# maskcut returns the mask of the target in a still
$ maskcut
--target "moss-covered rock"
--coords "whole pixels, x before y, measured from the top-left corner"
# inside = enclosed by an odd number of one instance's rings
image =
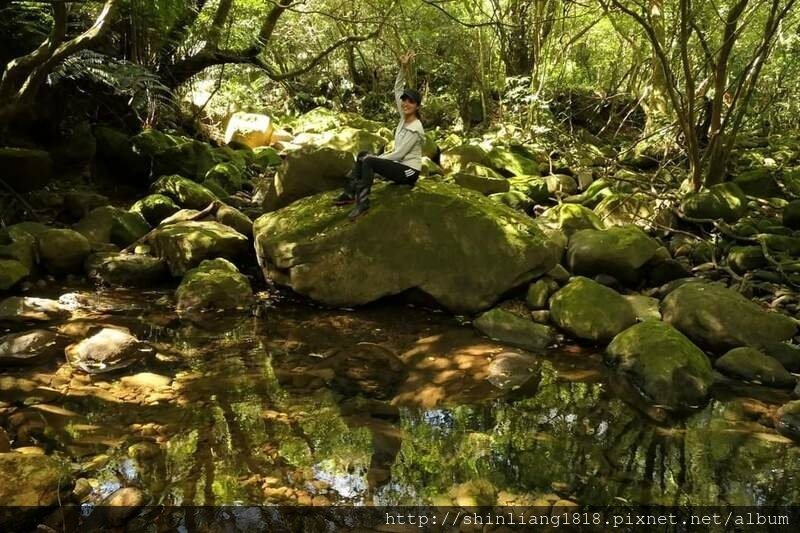
[[[21,262],[14,259],[4,259],[0,258],[0,290],[8,290],[30,274],[29,268]]]
[[[37,240],[38,252],[41,264],[50,272],[54,274],[64,274],[81,272],[83,268],[83,263],[91,250],[90,242],[79,232],[68,229],[50,229],[40,234]]]
[[[227,205],[221,205],[216,213],[216,219],[221,223],[232,228],[245,236],[252,237],[253,223],[249,217],[237,209]]]
[[[564,196],[577,194],[578,190],[577,183],[573,177],[565,174],[552,174],[544,177],[547,188],[550,195],[560,195]]]
[[[538,162],[524,154],[522,150],[511,147],[495,146],[486,155],[489,165],[508,177],[537,174],[539,166]]]
[[[229,194],[233,194],[242,189],[242,187],[245,181],[242,172],[238,166],[230,162],[225,162],[214,165],[205,175],[205,180],[214,180]]]
[[[150,226],[141,214],[110,206],[103,206],[94,209],[81,220],[73,226],[74,230],[86,237],[92,247],[97,248],[99,244],[112,243],[121,247],[125,247],[131,244],[143,236],[150,230]]]
[[[373,206],[366,215],[354,223],[347,221],[347,211],[331,206],[333,193],[306,198],[279,211],[256,219],[254,230],[257,253],[265,275],[321,302],[331,305],[359,305],[416,287],[433,297],[444,306],[457,311],[478,311],[489,307],[502,293],[551,269],[562,253],[559,245],[549,240],[528,217],[496,203],[477,193],[452,185],[422,179],[414,189],[378,184],[373,191]],[[387,238],[387,228],[391,228],[392,238]],[[456,270],[443,265],[460,265]]]
[[[20,262],[28,271],[32,271],[36,262],[36,240],[33,235],[18,225],[11,225],[0,232],[0,258]],[[47,226],[42,225],[42,231],[49,229]]]
[[[151,194],[135,202],[128,211],[141,214],[149,224],[154,227],[158,225],[161,221],[179,211],[180,207],[168,196],[161,194]]]
[[[735,379],[758,382],[764,385],[779,388],[793,388],[796,383],[796,379],[776,360],[753,348],[747,347],[733,348],[715,361],[714,367],[722,373]]]
[[[202,185],[182,176],[176,175],[163,176],[151,185],[151,193],[164,195],[173,199],[179,206],[192,209],[203,209],[218,198],[212,192]]]
[[[709,398],[713,377],[711,365],[705,354],[680,332],[671,326],[659,321],[647,320],[623,331],[614,338],[605,351],[605,360],[614,370],[631,384],[649,403],[678,412],[686,411],[706,404]]]
[[[800,200],[795,200],[791,202],[784,208],[782,216],[782,222],[784,226],[796,230],[800,229]]]
[[[477,191],[485,195],[508,192],[510,188],[508,181],[504,178],[498,178],[469,174],[465,172],[459,172],[454,175],[453,179],[455,183],[463,187]]]
[[[198,265],[205,259],[220,257],[235,259],[245,254],[248,248],[248,241],[247,237],[233,229],[218,222],[202,221],[189,221],[172,224],[159,228],[151,234],[148,240],[152,247],[152,252],[167,262],[170,271],[173,276],[182,276],[190,269]]]
[[[293,129],[295,133],[307,132],[314,133],[319,133],[333,129],[341,126],[346,119],[346,117],[324,107],[316,107],[294,120]]]
[[[599,230],[604,228],[602,221],[592,211],[581,205],[564,203],[552,207],[543,212],[540,216],[536,218],[536,222],[544,227],[551,229],[557,229],[563,231],[565,235],[569,236],[579,230],[586,229],[594,229]]]
[[[530,284],[526,294],[526,304],[528,308],[536,310],[540,309],[544,309],[548,307],[548,297],[560,288],[558,285],[553,279],[547,278],[542,278]]]
[[[653,258],[660,245],[636,226],[619,226],[603,230],[586,229],[577,231],[570,237],[566,257],[568,268],[572,273],[593,276],[599,274],[608,274],[625,283],[634,283],[641,279],[644,265]]]
[[[758,347],[764,354],[776,360],[788,371],[796,373],[800,372],[800,346],[795,345],[785,342],[768,342],[762,344]]]
[[[25,454],[19,453],[0,453],[0,506],[5,508],[16,507],[21,513],[26,508],[37,507],[41,508],[57,504],[61,496],[59,492],[71,487],[69,465],[53,456]]]
[[[53,162],[49,153],[41,150],[22,148],[0,147],[0,177],[18,193],[32,191],[42,187],[49,182],[53,173]]]
[[[687,194],[681,205],[682,210],[686,216],[698,219],[720,219],[730,222],[735,222],[745,214],[747,209],[747,200],[742,190],[734,182],[715,184],[707,190]]]
[[[663,299],[661,309],[664,321],[670,323],[697,343],[720,352],[742,346],[757,347],[770,342],[781,342],[792,338],[797,328],[796,324],[791,318],[776,312],[767,311],[738,292],[715,283],[686,283],[671,292]]]
[[[634,193],[630,194],[612,194],[605,197],[595,206],[594,211],[606,226],[621,226],[633,224],[648,229],[652,228],[656,225],[671,227],[673,219],[671,210],[665,205],[659,205],[658,199],[643,193]]]
[[[660,301],[656,298],[638,294],[632,294],[623,296],[630,304],[635,316],[639,321],[650,320],[661,320],[660,305]]]
[[[579,338],[600,342],[607,341],[636,322],[636,318],[630,303],[618,293],[612,289],[587,278],[579,276],[573,279],[565,286],[554,294],[550,300],[551,318],[557,326]]]
[[[785,404],[775,413],[775,428],[780,434],[800,442],[800,400],[795,400]]]
[[[776,170],[765,167],[761,167],[743,172],[734,177],[733,181],[746,195],[762,198],[770,198],[782,196],[783,194],[779,185],[773,174]]]
[[[106,196],[92,192],[84,191],[72,191],[64,194],[63,200],[63,204],[66,211],[73,220],[79,220],[86,216],[89,212],[98,207],[109,205],[109,201]]]
[[[111,252],[107,253],[97,253],[89,255],[85,262],[85,271],[89,278],[99,283],[116,286],[126,286],[147,287],[165,281],[168,277],[166,263],[162,259],[140,254],[123,254]]]
[[[482,314],[473,321],[473,325],[484,334],[495,340],[530,350],[541,350],[553,343],[553,334],[551,328],[545,325],[539,324],[502,309],[496,308]]]
[[[485,166],[489,165],[487,154],[481,147],[474,145],[464,144],[443,151],[441,155],[441,165],[447,172],[459,172],[463,169],[470,163],[474,163]]]
[[[202,181],[201,185],[211,192],[214,196],[220,200],[225,201],[230,201],[230,195],[226,189],[214,178],[209,178]]]
[[[526,212],[526,213],[533,209],[535,202],[519,191],[508,191],[510,192],[492,194],[488,196],[492,200],[518,211]]]
[[[537,176],[518,176],[507,179],[512,191],[517,191],[522,193],[536,203],[543,204],[548,201],[550,195],[547,183],[544,178]]]
[[[232,263],[222,258],[201,261],[200,266],[187,271],[176,291],[177,306],[179,311],[198,311],[208,309],[221,309],[226,310],[249,307],[253,300],[253,294],[249,281],[246,276],[242,275]]]
[[[728,255],[728,265],[737,273],[742,274],[750,270],[761,268],[767,264],[766,259],[760,246],[735,246],[730,248]]]
[[[330,148],[319,149],[311,147],[307,147],[290,153],[284,160],[276,176],[272,185],[265,196],[263,205],[266,210],[274,210],[287,205],[301,198],[321,192],[341,188],[346,184],[346,176],[353,166],[355,159],[351,153]]]
[[[253,150],[253,155],[252,160],[253,164],[263,169],[280,165],[282,160],[277,150],[271,147],[258,147]]]
[[[341,151],[349,152],[355,156],[360,152],[365,151],[374,154],[382,153],[387,147],[389,141],[380,135],[369,131],[349,127],[345,127],[320,134],[312,141],[314,145],[321,148],[330,148]]]
[[[177,174],[200,180],[217,161],[211,146],[205,143],[190,138],[166,134],[156,130],[146,129],[132,138],[132,142],[135,152],[152,159],[153,175],[158,176]]]
[[[468,163],[463,170],[461,171],[465,173],[489,178],[500,179],[506,180],[505,176],[491,168],[486,166],[475,163]]]

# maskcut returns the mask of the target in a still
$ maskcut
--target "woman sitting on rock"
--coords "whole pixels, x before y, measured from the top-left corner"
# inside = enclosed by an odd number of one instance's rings
[[[422,146],[425,140],[424,131],[419,115],[421,96],[415,89],[404,89],[404,80],[403,69],[415,55],[412,50],[400,56],[400,68],[394,86],[396,104],[401,116],[395,131],[394,151],[377,156],[370,154],[366,151],[359,153],[354,167],[348,175],[348,182],[343,193],[335,201],[336,205],[356,204],[347,217],[352,221],[367,212],[370,206],[369,196],[375,173],[396,183],[413,186],[418,179],[421,167]]]

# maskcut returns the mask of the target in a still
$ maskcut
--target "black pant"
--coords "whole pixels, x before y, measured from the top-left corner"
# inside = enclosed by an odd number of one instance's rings
[[[376,172],[382,177],[399,184],[414,185],[419,177],[419,171],[396,161],[380,158],[365,151],[361,151],[358,155],[355,165],[348,175],[348,182],[345,188],[345,192],[354,197],[359,204],[369,203],[368,199]]]

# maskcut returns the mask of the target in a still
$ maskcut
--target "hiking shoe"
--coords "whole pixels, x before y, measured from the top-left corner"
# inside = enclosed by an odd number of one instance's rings
[[[334,199],[333,204],[339,206],[347,205],[351,204],[355,202],[355,197],[350,195],[346,192],[342,192],[338,197]]]
[[[369,203],[360,203],[355,206],[348,214],[348,220],[353,221],[364,214],[369,210]]]

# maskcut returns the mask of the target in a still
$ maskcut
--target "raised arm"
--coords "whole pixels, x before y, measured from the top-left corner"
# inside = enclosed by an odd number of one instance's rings
[[[404,85],[405,81],[404,76],[404,65],[400,64],[394,86],[394,95],[398,112],[402,115],[402,106],[401,97],[404,90]]]

